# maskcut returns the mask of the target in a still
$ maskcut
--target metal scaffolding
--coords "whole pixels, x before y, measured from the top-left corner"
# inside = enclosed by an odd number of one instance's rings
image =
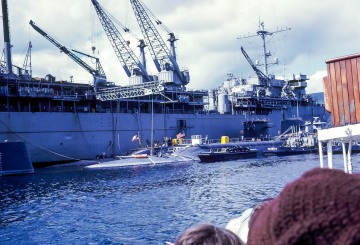
[[[96,94],[96,98],[102,101],[116,100],[120,99],[137,97],[150,95],[155,94],[159,94],[165,90],[164,86],[159,82],[157,81],[155,82],[147,82],[142,84],[123,87],[115,87],[98,89],[98,90]]]

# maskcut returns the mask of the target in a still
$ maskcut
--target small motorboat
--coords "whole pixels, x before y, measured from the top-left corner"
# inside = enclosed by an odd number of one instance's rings
[[[198,154],[198,158],[199,156],[201,162],[210,162],[225,161],[241,159],[256,157],[257,155],[257,150],[239,146],[235,146],[231,147],[227,147],[212,149],[212,148],[207,152],[201,152]]]
[[[318,151],[317,147],[313,146],[292,147],[282,146],[278,147],[273,147],[269,148],[262,153],[266,156],[277,156],[296,155],[313,153],[318,153]]]
[[[306,133],[299,132],[297,133],[292,133],[291,135],[287,136],[283,144],[283,145],[276,147],[271,147],[266,150],[263,151],[263,155],[266,156],[277,156],[296,155],[312,153],[316,153],[318,152],[317,141],[316,137],[314,135]]]

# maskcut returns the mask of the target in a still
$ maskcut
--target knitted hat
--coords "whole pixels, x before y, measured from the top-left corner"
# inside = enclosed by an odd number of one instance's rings
[[[316,168],[305,173],[302,177],[286,186],[277,198],[265,203],[252,215],[249,226],[249,231],[247,245],[272,244],[284,245],[293,244],[360,244],[360,175],[356,174],[351,175],[339,170],[325,169]]]

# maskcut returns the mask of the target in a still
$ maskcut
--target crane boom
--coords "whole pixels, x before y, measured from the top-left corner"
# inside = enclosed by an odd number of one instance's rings
[[[123,67],[128,77],[131,77],[131,75],[142,75],[147,82],[151,80],[145,68],[141,63],[133,52],[128,45],[127,41],[124,39],[118,30],[104,10],[100,5],[97,0],[91,0],[93,4],[100,21],[107,36],[114,50],[116,55]]]
[[[263,84],[266,87],[270,86],[269,85],[269,79],[264,73],[260,71],[252,61],[251,59],[246,52],[242,46],[241,49],[241,50],[244,56],[253,69],[257,75],[259,80],[260,80],[262,86]]]
[[[44,31],[39,27],[31,20],[30,20],[29,24],[40,34],[62,51],[64,53],[74,60],[77,63],[91,74],[93,75],[94,81],[94,85],[96,88],[96,84],[101,81],[101,82],[105,82],[106,80],[106,76],[98,58],[88,55],[78,51],[73,50],[69,50],[68,48],[61,44]],[[96,69],[93,68],[86,63],[73,53],[72,51],[82,54],[95,59],[96,61]]]
[[[149,47],[151,55],[156,67],[159,72],[166,70],[166,71],[173,70],[176,74],[178,82],[173,81],[181,85],[186,85],[189,81],[189,76],[184,74],[180,69],[176,61],[175,52],[173,51],[174,56],[172,54],[159,33],[155,27],[143,5],[137,0],[130,0],[133,9],[137,20],[143,35]],[[173,37],[172,41],[176,41],[172,32]]]
[[[5,53],[5,57],[6,63],[5,62],[6,68],[6,73],[9,74],[13,74],[12,67],[12,63],[11,46],[10,36],[9,19],[7,2],[6,0],[2,0],[1,2],[2,6],[3,29],[4,29],[4,45],[5,45],[4,49]]]

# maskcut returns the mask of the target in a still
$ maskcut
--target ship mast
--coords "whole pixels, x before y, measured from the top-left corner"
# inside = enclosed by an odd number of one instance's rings
[[[2,5],[3,25],[4,39],[5,57],[7,73],[9,74],[12,74],[12,65],[11,50],[10,35],[9,24],[8,13],[7,0],[2,0]]]
[[[255,35],[247,35],[249,36],[240,37],[237,39],[251,38],[249,37],[259,36],[261,37],[263,45],[263,52],[264,60],[264,64],[262,64],[264,67],[264,73],[268,78],[268,65],[269,67],[268,59],[271,55],[270,51],[267,51],[266,46],[266,40],[267,36],[271,36],[272,35],[280,32],[287,31],[291,30],[291,28],[286,28],[288,27],[278,30],[270,32],[272,31],[269,31],[265,30],[264,23],[259,21],[259,28]]]

